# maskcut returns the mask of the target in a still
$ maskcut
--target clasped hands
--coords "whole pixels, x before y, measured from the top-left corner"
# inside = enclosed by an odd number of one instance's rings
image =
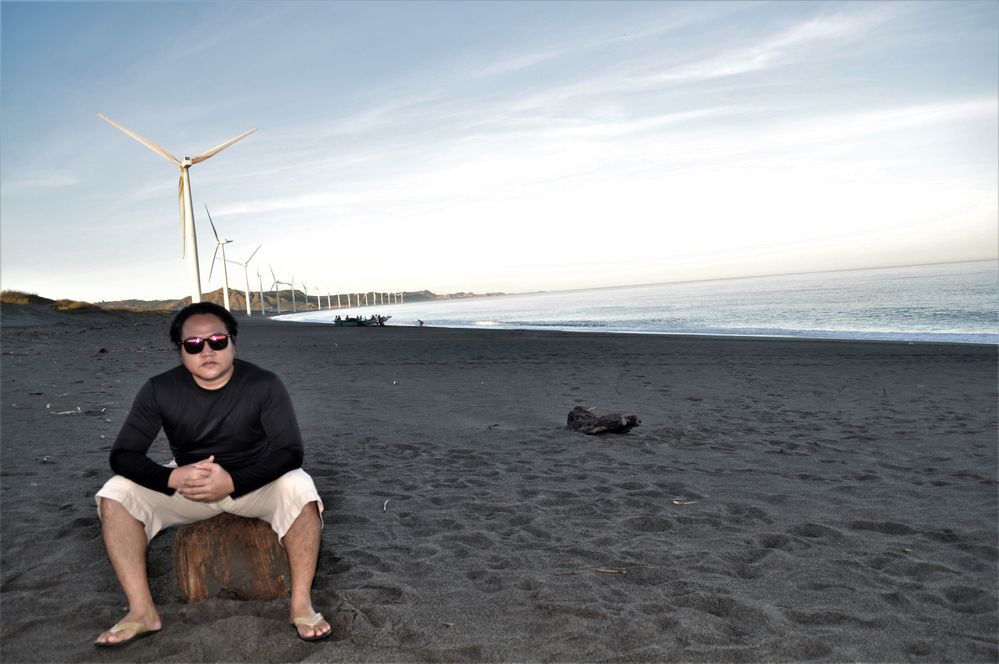
[[[230,474],[221,466],[214,462],[214,454],[206,460],[176,468],[172,471],[167,485],[174,489],[184,497],[193,501],[202,502],[215,502],[228,496],[235,490]]]

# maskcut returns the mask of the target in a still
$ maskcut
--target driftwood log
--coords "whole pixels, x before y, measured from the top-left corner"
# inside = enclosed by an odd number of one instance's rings
[[[250,600],[268,600],[287,596],[290,591],[290,572],[285,552],[275,533],[265,521],[222,514],[211,519],[183,526],[178,529],[173,548],[173,559],[180,593],[185,602],[196,602],[216,597]]]
[[[567,428],[573,430],[588,434],[617,433],[625,433],[640,423],[639,417],[632,415],[627,416],[616,414],[597,416],[593,414],[592,409],[588,409],[581,406],[576,406],[569,412],[567,420]]]

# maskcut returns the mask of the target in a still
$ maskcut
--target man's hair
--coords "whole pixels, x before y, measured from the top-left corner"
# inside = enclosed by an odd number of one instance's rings
[[[231,313],[222,306],[209,302],[191,303],[176,314],[171,323],[169,332],[171,342],[175,345],[180,344],[182,327],[188,318],[194,315],[209,314],[216,316],[225,324],[227,332],[234,343],[237,333],[238,323]]]

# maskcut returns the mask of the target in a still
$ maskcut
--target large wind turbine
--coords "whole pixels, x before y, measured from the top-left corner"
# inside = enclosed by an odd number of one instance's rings
[[[99,117],[171,162],[180,169],[179,191],[180,233],[182,254],[188,261],[190,284],[192,291],[192,302],[201,302],[201,289],[193,208],[189,171],[190,166],[206,160],[257,130],[252,129],[194,157],[186,157],[181,161],[161,147],[102,114],[98,113]]]
[[[206,204],[205,208],[209,218],[211,226],[216,242],[216,248],[214,253],[210,270],[209,281],[210,282],[216,260],[220,249],[222,254],[223,276],[223,295],[224,305],[227,311],[231,310],[230,305],[228,279],[225,251],[225,245],[232,242],[232,240],[221,240],[218,234]]]
[[[228,262],[241,266],[243,268],[246,288],[246,310],[247,316],[252,316],[250,304],[250,288],[248,276],[248,264],[263,245],[259,245],[244,262],[241,262],[230,259]],[[258,279],[259,277],[259,270],[258,272]]]

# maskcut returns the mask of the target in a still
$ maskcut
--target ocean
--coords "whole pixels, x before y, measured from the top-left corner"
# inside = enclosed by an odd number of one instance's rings
[[[826,339],[915,341],[999,344],[999,264],[995,261],[973,262],[785,275],[446,300],[304,312],[279,317],[285,320],[332,323],[335,315],[392,315],[389,325],[418,325],[419,320],[432,327],[550,330],[627,333],[821,338]]]

